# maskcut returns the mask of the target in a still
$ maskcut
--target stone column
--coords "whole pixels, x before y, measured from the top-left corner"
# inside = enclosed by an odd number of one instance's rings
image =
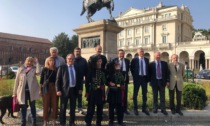
[[[190,59],[190,64],[189,65],[192,70],[193,68],[192,63],[192,59]]]
[[[196,69],[194,65],[195,62],[193,58],[192,60],[192,69]]]
[[[141,40],[142,46],[144,43],[144,28],[145,27],[141,26]]]
[[[149,29],[150,31],[150,32],[149,44],[152,44],[153,40],[153,35],[154,37],[153,32],[153,25],[151,24]]]

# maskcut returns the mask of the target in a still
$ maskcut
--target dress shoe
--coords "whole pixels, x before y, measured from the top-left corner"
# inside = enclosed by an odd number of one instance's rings
[[[178,113],[178,114],[182,116],[183,116],[183,114],[180,110],[176,112]]]
[[[130,115],[130,113],[126,110],[124,113],[127,115]]]
[[[91,126],[91,122],[89,122],[85,121],[86,125],[87,126]]]
[[[119,126],[126,126],[126,124],[122,122],[123,123],[119,123],[118,122]]]
[[[142,110],[142,112],[146,114],[146,115],[150,115],[148,110]]]
[[[36,122],[34,122],[36,121],[32,122],[32,126],[37,126]]]
[[[155,109],[154,108],[153,113],[157,113],[158,111],[159,110]]]
[[[134,113],[135,115],[139,115],[138,110],[136,109],[134,109]]]
[[[96,126],[102,126],[101,123],[97,123]]]
[[[110,121],[109,120],[108,126],[114,126],[114,123]]]
[[[174,116],[175,112],[176,114],[175,110],[171,110],[171,112]]]
[[[163,115],[168,115],[168,114],[165,110],[161,110],[161,113],[165,114]]]
[[[70,123],[70,126],[76,126],[76,124],[74,123]]]

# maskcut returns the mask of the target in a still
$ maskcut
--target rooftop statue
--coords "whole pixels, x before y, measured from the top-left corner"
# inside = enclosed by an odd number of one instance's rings
[[[112,12],[114,9],[114,0],[83,0],[83,6],[81,14],[80,13],[81,17],[87,10],[87,18],[88,22],[93,22],[92,18],[91,20],[91,16],[93,16],[97,10],[98,11],[102,9],[100,8],[106,7],[108,10],[110,15],[110,19],[113,20],[112,13]]]

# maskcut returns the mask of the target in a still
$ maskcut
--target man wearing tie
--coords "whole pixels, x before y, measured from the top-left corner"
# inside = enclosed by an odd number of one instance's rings
[[[184,115],[183,114],[181,111],[181,100],[183,85],[183,78],[185,69],[183,64],[178,62],[178,55],[174,54],[173,54],[171,58],[172,58],[172,63],[169,64],[170,76],[169,92],[170,98],[170,107],[172,114],[175,114],[176,112],[180,115]],[[176,101],[177,105],[175,110],[174,97],[174,92],[176,92],[176,97],[177,103]]]
[[[124,58],[124,54],[125,54],[124,50],[120,49],[118,51],[118,58],[113,59],[113,61],[111,62],[116,63],[116,62],[120,63],[121,68],[120,71],[124,77],[124,83],[125,87],[124,94],[124,104],[123,109],[124,107],[124,113],[128,115],[129,113],[127,109],[127,97],[128,91],[129,75],[128,76],[130,61],[128,59]]]
[[[155,52],[154,56],[155,60],[156,61],[151,62],[149,66],[150,79],[150,83],[152,87],[153,95],[153,107],[154,111],[152,112],[157,113],[158,111],[158,91],[160,95],[160,103],[161,111],[164,115],[168,115],[165,108],[165,86],[168,85],[169,85],[169,72],[167,63],[163,61],[160,61],[160,52]]]
[[[66,56],[66,60],[67,64],[60,66],[58,69],[56,80],[56,87],[57,95],[60,96],[60,101],[61,99],[60,106],[60,125],[66,125],[66,111],[68,100],[70,100],[70,117],[69,124],[70,126],[74,126],[75,125],[74,120],[75,122],[75,114],[76,102],[76,98],[79,92],[81,92],[82,88],[79,81],[81,81],[80,76],[78,73],[78,67],[77,69],[74,65],[74,62],[75,58],[73,54],[69,54]]]
[[[149,71],[149,60],[145,57],[144,56],[144,52],[143,48],[139,48],[138,50],[137,48],[138,57],[135,57],[131,62],[131,72],[133,77],[134,85],[133,97],[134,109],[134,114],[137,115],[138,115],[138,107],[137,98],[140,86],[142,87],[142,98],[143,102],[142,107],[142,112],[143,112],[147,115],[149,115],[149,113],[146,107],[148,106],[146,104],[147,100],[147,87]]]

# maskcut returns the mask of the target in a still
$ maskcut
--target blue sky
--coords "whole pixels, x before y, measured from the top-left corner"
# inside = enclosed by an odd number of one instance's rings
[[[57,35],[62,32],[64,32],[70,36],[77,34],[72,30],[78,27],[82,24],[87,23],[86,16],[86,12],[82,17],[80,15],[82,8],[82,0],[1,0],[0,9],[0,32],[16,34],[37,37],[42,38],[46,38],[51,40]],[[176,5],[180,7],[182,4],[189,7],[192,16],[194,21],[193,25],[195,29],[201,28],[210,29],[210,17],[209,10],[210,0],[160,0],[167,6]],[[131,7],[141,9],[150,7],[154,7],[161,1],[159,0],[114,0],[115,4],[115,9],[113,12],[114,17],[118,16],[120,12],[124,12]],[[105,8],[98,12],[92,17],[94,20],[98,20],[105,19],[109,18],[109,14]]]

